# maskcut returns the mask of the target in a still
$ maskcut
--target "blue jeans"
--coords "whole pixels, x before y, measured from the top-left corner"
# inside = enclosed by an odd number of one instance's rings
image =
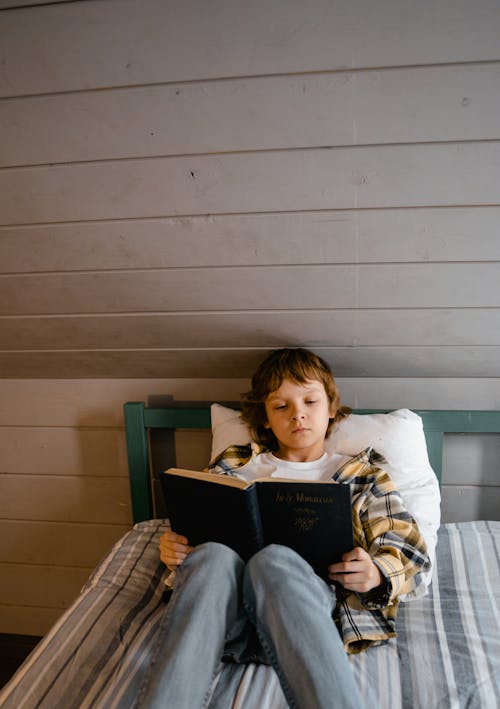
[[[222,544],[209,543],[197,546],[178,569],[175,588],[161,621],[154,657],[140,691],[136,707],[184,709],[201,709],[206,703],[213,678],[222,657],[238,662],[259,661],[271,664],[276,672],[289,706],[301,709],[359,709],[364,705],[332,616],[336,601],[334,592],[299,555],[287,547],[271,544],[253,556],[246,565],[234,551]]]

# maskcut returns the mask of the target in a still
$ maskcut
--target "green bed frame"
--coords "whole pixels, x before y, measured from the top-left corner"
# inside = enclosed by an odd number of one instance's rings
[[[181,402],[167,406],[148,406],[143,402],[129,402],[124,405],[125,425],[134,523],[158,516],[154,498],[158,473],[162,470],[175,465],[175,450],[174,433],[176,429],[203,429],[211,427],[210,403],[191,406],[186,402]],[[422,418],[430,462],[440,483],[442,475],[443,439],[445,433],[500,433],[500,412],[494,411],[414,410]],[[387,413],[388,410],[361,409],[353,412],[359,414]],[[155,452],[154,443],[161,450]],[[236,409],[238,404],[231,404]]]

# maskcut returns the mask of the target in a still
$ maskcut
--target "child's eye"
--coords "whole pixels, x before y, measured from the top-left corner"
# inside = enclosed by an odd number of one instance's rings
[[[281,410],[286,408],[286,405],[284,404],[280,404],[282,405],[278,405],[274,407],[276,411],[277,410]]]
[[[310,400],[306,401],[306,404],[315,404],[316,402],[316,400]]]

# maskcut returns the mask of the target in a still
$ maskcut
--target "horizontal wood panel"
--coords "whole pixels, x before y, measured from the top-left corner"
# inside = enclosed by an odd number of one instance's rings
[[[115,372],[114,379],[0,379],[0,426],[46,426],[49,410],[51,424],[58,426],[76,426],[83,423],[93,426],[123,426],[123,403],[127,401],[147,401],[150,395],[171,394],[178,401],[238,401],[241,393],[250,389],[249,378],[225,379],[118,379]],[[345,401],[356,408],[398,408],[403,407],[445,409],[500,409],[500,378],[395,378],[336,377]]]
[[[174,379],[158,378],[118,379],[116,371],[109,380],[95,379],[60,379],[59,375],[54,379],[0,379],[0,426],[23,426],[46,427],[49,422],[53,426],[88,427],[124,427],[123,404],[127,401],[147,401],[151,395],[169,394],[178,400],[197,401],[238,400],[240,393],[248,388],[248,381],[241,379]]]
[[[61,615],[63,611],[57,608],[31,607],[16,605],[0,605],[0,632],[5,633],[44,636],[58,619]]]
[[[444,472],[443,479],[444,483],[467,485],[500,486],[500,434],[448,434],[445,438],[443,454],[443,464]]]
[[[380,408],[395,409],[399,408],[430,409],[479,409],[498,410],[500,406],[500,380],[496,378],[415,378],[338,378],[337,379],[344,401],[354,408]]]
[[[276,267],[192,270],[187,269],[160,271],[58,275],[5,276],[0,281],[0,313],[4,315],[42,313],[155,311],[218,310],[229,308],[242,309],[331,307],[333,302],[338,307],[353,307],[357,299],[354,267]]]
[[[123,478],[85,477],[65,477],[61,476],[0,474],[0,497],[2,504],[0,511],[0,519],[104,523],[119,525],[127,525],[131,524],[130,493],[128,480]]]
[[[188,267],[283,264],[450,261],[475,261],[500,260],[500,241],[497,237],[500,207],[353,210],[300,213],[224,215],[121,221],[0,228],[0,273],[9,273],[137,268]]]
[[[454,264],[422,264],[338,266],[325,265],[281,267],[186,269],[65,274],[4,276],[0,278],[0,315],[33,314],[154,312],[257,310],[276,310],[350,308],[407,308],[441,308],[500,307],[500,263]]]
[[[128,475],[125,437],[123,429],[109,429],[95,430],[84,428],[38,427],[40,428],[8,426],[0,428],[0,447],[1,453],[0,472],[5,473],[30,474],[43,474],[73,476],[92,475],[90,476],[122,477]],[[48,411],[47,418],[51,419]]]
[[[359,266],[359,294],[358,307],[416,308],[421,307],[439,308],[444,307],[492,307],[500,303],[500,263],[480,264],[427,264],[395,265]]]
[[[102,0],[98,2],[68,3],[3,13],[1,39],[3,62],[0,91],[5,96],[85,89],[99,87],[243,75],[315,71],[369,66],[374,67],[499,59],[498,37],[500,32],[499,8],[494,0],[479,0],[472,5],[466,0],[448,0],[433,4],[431,12],[427,5],[404,0],[397,3],[387,0],[375,4],[369,0],[354,3],[313,1],[306,4],[295,0],[275,0],[271,6],[264,0],[228,2],[214,0],[208,5],[194,1],[145,0],[139,4],[131,0]]]
[[[377,346],[444,345],[500,345],[500,308],[442,309],[430,308],[422,310],[372,310],[350,309],[343,310],[255,311],[218,313],[174,313],[159,315],[76,316],[0,318],[0,350],[25,350],[104,349],[135,348],[139,342],[142,348],[198,348],[202,342],[204,347],[275,347],[306,343],[312,348],[320,346]],[[108,464],[107,458],[102,457],[102,468]]]
[[[22,352],[12,353],[0,353],[0,369],[9,377],[34,377],[36,372],[39,377],[54,378],[99,377],[110,378],[114,376],[137,378],[141,376],[181,378],[220,378],[225,377],[240,378],[249,377],[271,348],[262,349],[134,350]],[[471,346],[463,347],[376,347],[314,348],[330,361],[338,377],[462,377],[466,378],[471,376],[491,378],[500,377],[500,348]]]
[[[0,0],[0,10],[16,9],[28,7],[28,8],[37,5],[47,5],[50,1],[50,4],[67,2],[72,2],[75,0]]]
[[[451,145],[451,144],[313,149],[211,156],[176,157],[41,167],[4,169],[0,171],[1,214],[3,225],[47,222],[223,213],[385,207],[475,205],[498,205],[500,193],[500,141]]]
[[[129,530],[130,526],[124,525],[63,523],[51,522],[37,522],[10,520],[0,520],[0,562],[23,564],[88,567],[93,568],[119,538]],[[36,576],[37,569],[35,567],[32,574]]]
[[[0,428],[0,448],[2,452],[0,472],[7,473],[78,476],[79,475],[100,475],[108,477],[122,477],[127,475],[127,461],[125,435],[122,429],[105,429],[99,430],[51,427],[10,426],[6,428]]]
[[[455,522],[479,520],[500,520],[500,487],[462,486],[443,486],[442,491],[442,500],[441,509],[443,522]]]
[[[51,566],[34,566],[19,564],[0,563],[0,573],[2,580],[0,587],[0,603],[17,606],[21,605],[64,609],[68,607],[79,594],[92,569],[77,567],[68,568]]]
[[[4,146],[0,159],[0,166],[138,157],[268,149],[433,141],[491,139],[500,137],[497,117],[500,113],[500,64],[393,69],[392,70],[259,78],[216,82],[205,82],[26,98],[4,102],[0,116],[0,129]]]

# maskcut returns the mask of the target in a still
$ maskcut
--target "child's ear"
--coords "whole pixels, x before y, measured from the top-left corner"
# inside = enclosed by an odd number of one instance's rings
[[[265,424],[264,422],[264,427],[265,429],[269,429],[271,428],[270,424],[268,420],[266,420]]]
[[[329,415],[331,419],[334,419],[336,415],[337,411],[337,409],[333,403],[331,403],[329,409]]]

